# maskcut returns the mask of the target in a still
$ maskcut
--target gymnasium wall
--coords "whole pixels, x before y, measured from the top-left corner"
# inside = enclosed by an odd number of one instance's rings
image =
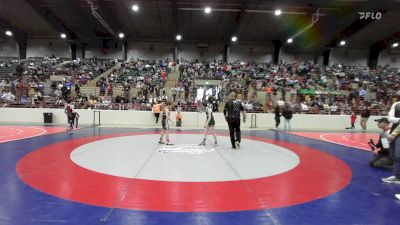
[[[223,59],[224,49],[224,45],[218,44],[179,44],[178,51],[178,59],[182,58],[190,60],[197,59],[207,61],[209,62],[214,60],[214,59],[218,61]]]
[[[240,61],[250,62],[253,61],[259,63],[271,62],[273,59],[273,55],[274,47],[271,45],[242,45],[236,44],[230,46],[229,58],[228,59],[229,62]]]
[[[396,50],[392,48],[389,47],[381,52],[378,59],[378,66],[382,66],[389,65],[395,67],[400,67],[400,50]]]
[[[164,59],[168,58],[172,59],[175,43],[173,42],[128,42],[128,58],[155,59]],[[27,42],[27,57],[44,57],[54,55],[58,57],[67,58],[71,58],[70,47],[68,41],[60,39],[29,39]],[[243,45],[237,44],[230,46],[228,61],[245,61],[268,62],[273,59],[273,45]],[[224,52],[224,45],[219,43],[208,44],[208,48],[200,48],[198,43],[189,44],[181,43],[178,48],[178,58],[195,59],[202,59],[208,61],[215,60],[222,60]],[[349,65],[357,65],[366,66],[368,57],[368,49],[335,48],[331,50],[330,60],[330,64],[342,63]],[[86,48],[86,58],[117,59],[123,59],[122,48],[119,44],[118,48],[112,47],[106,51],[99,48]],[[391,47],[381,52],[378,61],[378,65],[383,65],[400,66],[400,52],[396,52]],[[12,38],[4,38],[0,43],[0,56],[18,57],[18,50],[16,41]],[[285,52],[282,48],[280,55],[280,60],[287,62],[300,61],[314,61],[314,55],[310,54],[297,54]],[[77,53],[77,58],[81,57],[81,50],[78,46]],[[317,62],[322,64],[323,59],[320,55]]]
[[[149,59],[164,60],[168,58],[171,60],[173,59],[174,44],[172,43],[154,42],[128,42],[128,51],[127,55],[128,59],[134,58],[137,59]]]
[[[312,54],[298,54],[285,52],[283,49],[281,49],[280,54],[279,60],[283,62],[289,62],[289,63],[297,61],[298,62],[310,62],[308,61],[314,62],[314,55]]]
[[[85,58],[89,58],[108,59],[123,59],[122,47],[118,48],[111,48],[107,50],[102,49],[98,48],[92,48],[86,49],[85,54]],[[81,56],[81,51],[79,48],[77,51],[77,58],[80,58]]]
[[[67,40],[59,39],[29,39],[27,42],[27,57],[49,57],[53,55],[57,57],[64,58],[71,58],[70,48],[69,44]],[[79,54],[77,54],[78,58]]]
[[[0,42],[0,57],[18,57],[18,51],[17,42],[12,38],[2,38]]]
[[[19,108],[0,108],[0,123],[24,124],[29,123],[43,123],[43,112],[53,112],[53,123],[66,125],[66,116],[63,109],[45,109],[41,108],[37,109]],[[318,115],[294,114],[292,121],[292,129],[301,130],[342,130],[350,125],[350,117],[347,115]],[[128,110],[124,111],[112,110],[99,110],[101,113],[101,125],[135,127],[150,126],[155,127],[155,120],[151,111],[138,111]],[[189,112],[183,112],[183,127],[203,129],[206,118],[205,113]],[[275,123],[274,118],[274,114],[269,113],[258,113],[256,122],[257,128],[268,129],[273,128]],[[93,120],[94,110],[76,110],[80,115],[79,124],[85,125],[89,125],[93,124]],[[222,129],[227,129],[227,125],[222,113],[215,113],[216,127]],[[375,120],[377,117],[372,116],[368,121],[367,127],[373,130],[377,129]],[[250,128],[251,124],[251,114],[247,114],[247,124],[242,124],[243,128]],[[171,118],[175,123],[175,112],[171,112]],[[358,120],[355,128],[360,128]],[[283,117],[281,127],[283,127]],[[315,121],[319,121],[317,124]]]
[[[369,51],[368,49],[360,49],[340,48],[336,48],[331,50],[330,59],[330,65],[337,64],[342,64],[356,66],[367,66]]]
[[[317,57],[317,63],[321,65],[323,65],[323,56],[321,55]]]

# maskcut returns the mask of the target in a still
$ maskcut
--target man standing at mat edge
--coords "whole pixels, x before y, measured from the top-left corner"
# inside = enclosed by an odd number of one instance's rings
[[[240,124],[240,113],[242,113],[243,117],[243,123],[247,122],[246,121],[246,114],[244,110],[244,108],[240,101],[237,100],[237,97],[235,92],[231,92],[229,95],[229,100],[225,105],[224,109],[224,113],[225,119],[228,123],[230,133],[230,137],[232,146],[233,149],[240,148],[241,137]]]
[[[165,108],[162,111],[162,122],[161,120],[162,125],[162,129],[163,129],[161,134],[160,139],[158,143],[161,144],[172,145],[174,144],[170,143],[169,134],[169,126],[170,122],[172,125],[172,121],[170,117],[170,111],[172,107],[172,102],[168,101],[166,104]],[[163,138],[165,134],[166,140],[166,142],[163,142]]]

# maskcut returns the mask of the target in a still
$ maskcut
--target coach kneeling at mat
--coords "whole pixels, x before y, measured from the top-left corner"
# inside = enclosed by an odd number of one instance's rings
[[[381,118],[374,121],[378,122],[377,126],[382,130],[379,135],[379,140],[377,144],[374,144],[372,138],[368,144],[370,144],[369,145],[373,154],[373,158],[369,163],[371,167],[377,168],[392,169],[393,165],[393,161],[390,155],[389,150],[389,143],[387,137],[390,131],[390,123],[387,118]]]

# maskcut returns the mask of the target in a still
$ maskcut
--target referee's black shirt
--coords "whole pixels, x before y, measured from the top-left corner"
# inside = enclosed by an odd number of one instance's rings
[[[229,100],[225,105],[224,110],[224,114],[227,119],[240,119],[240,114],[244,109],[244,108],[240,101],[236,100]]]

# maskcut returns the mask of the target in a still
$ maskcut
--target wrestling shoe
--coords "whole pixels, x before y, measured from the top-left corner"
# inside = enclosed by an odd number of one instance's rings
[[[396,184],[400,184],[400,179],[399,179],[395,177],[390,177],[386,179],[382,179],[383,182],[388,183]]]
[[[235,142],[236,148],[240,148],[240,142],[237,141]]]

